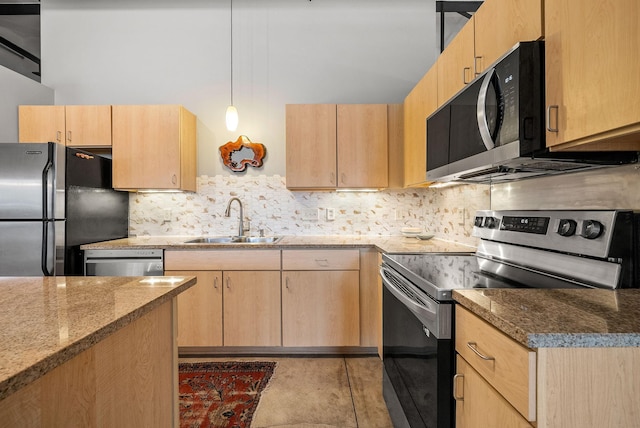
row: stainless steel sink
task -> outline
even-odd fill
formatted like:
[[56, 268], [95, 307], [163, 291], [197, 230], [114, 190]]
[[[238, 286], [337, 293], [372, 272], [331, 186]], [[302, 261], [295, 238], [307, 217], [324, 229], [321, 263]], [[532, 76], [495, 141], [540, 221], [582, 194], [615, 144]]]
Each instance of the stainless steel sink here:
[[279, 241], [283, 237], [279, 236], [258, 237], [238, 236], [234, 237], [228, 236], [217, 236], [215, 237], [201, 237], [189, 240], [184, 242], [186, 244], [242, 244], [252, 243], [273, 244]]

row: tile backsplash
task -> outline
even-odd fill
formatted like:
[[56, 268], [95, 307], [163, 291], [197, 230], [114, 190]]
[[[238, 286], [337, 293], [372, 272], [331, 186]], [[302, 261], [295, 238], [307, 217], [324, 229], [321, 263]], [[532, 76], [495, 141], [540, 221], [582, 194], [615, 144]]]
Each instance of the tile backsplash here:
[[[267, 234], [296, 235], [400, 235], [403, 226], [422, 227], [425, 232], [447, 240], [473, 245], [477, 242], [471, 235], [473, 217], [476, 210], [489, 208], [490, 187], [485, 185], [465, 185], [441, 189], [428, 188], [389, 190], [374, 192], [293, 192], [286, 189], [284, 176], [229, 176], [198, 176], [196, 193], [135, 193], [130, 195], [130, 234], [139, 236], [188, 235], [227, 235], [236, 233], [238, 222], [238, 206], [234, 202], [229, 219], [223, 215], [230, 197], [238, 197], [243, 203], [245, 217], [251, 221], [251, 234], [258, 234], [261, 228]], [[327, 209], [333, 209], [335, 220], [327, 220]]]

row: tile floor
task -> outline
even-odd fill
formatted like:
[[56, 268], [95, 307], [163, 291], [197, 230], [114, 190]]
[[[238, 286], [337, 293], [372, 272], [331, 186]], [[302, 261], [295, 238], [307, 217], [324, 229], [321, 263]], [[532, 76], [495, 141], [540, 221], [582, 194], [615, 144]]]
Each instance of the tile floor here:
[[382, 395], [382, 361], [376, 357], [322, 357], [312, 358], [290, 357], [267, 357], [245, 358], [226, 357], [205, 359], [199, 358], [181, 358], [180, 362], [209, 361], [277, 361], [277, 367], [266, 389], [263, 393], [252, 423], [251, 428], [303, 427], [375, 428], [393, 428]]

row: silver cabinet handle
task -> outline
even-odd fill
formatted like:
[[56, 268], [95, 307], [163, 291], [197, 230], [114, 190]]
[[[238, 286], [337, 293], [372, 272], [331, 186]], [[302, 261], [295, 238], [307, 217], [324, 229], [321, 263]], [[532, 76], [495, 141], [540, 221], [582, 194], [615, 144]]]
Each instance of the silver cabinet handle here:
[[464, 401], [464, 388], [461, 395], [458, 395], [458, 389], [457, 387], [458, 383], [458, 379], [464, 379], [464, 375], [462, 374], [455, 374], [453, 378], [453, 396], [454, 400], [459, 401]]
[[60, 131], [56, 131], [56, 141], [61, 142], [61, 138], [62, 132]]
[[177, 178], [176, 174], [173, 174], [171, 178], [171, 180], [172, 184], [176, 184], [177, 182]]
[[329, 267], [330, 265], [328, 259], [315, 259], [315, 261], [319, 266], [324, 267]]
[[340, 179], [342, 184], [345, 184], [346, 182], [346, 175], [345, 173], [341, 173]]
[[[559, 106], [557, 105], [549, 105], [548, 107], [547, 105], [546, 116], [546, 129], [550, 132], [557, 132], [559, 131], [558, 126], [558, 120]], [[556, 111], [555, 118], [556, 127], [554, 128], [551, 127], [551, 112], [552, 109]]]
[[218, 279], [217, 275], [214, 279], [214, 281], [213, 286], [214, 284], [214, 289], [218, 289]]
[[336, 184], [335, 174], [336, 173], [332, 172], [330, 174], [330, 184], [332, 184], [332, 185]]
[[227, 289], [230, 289], [230, 277], [227, 277], [226, 284]]
[[465, 84], [465, 85], [469, 83], [470, 82], [466, 80], [467, 72], [471, 70], [471, 67], [464, 67], [463, 69], [463, 73], [462, 75], [463, 79], [463, 84]]
[[481, 71], [479, 66], [478, 68], [478, 60], [480, 60], [484, 57], [480, 56], [475, 56], [474, 59], [474, 72], [476, 76], [481, 74], [482, 70]]
[[67, 131], [67, 141], [70, 142], [72, 141], [72, 131]]
[[287, 289], [291, 288], [289, 286], [289, 277], [286, 277], [285, 280], [285, 285], [286, 289]]
[[466, 346], [470, 349], [478, 356], [482, 359], [488, 361], [495, 361], [494, 357], [487, 356], [481, 353], [477, 350], [477, 343], [475, 342], [468, 342]]

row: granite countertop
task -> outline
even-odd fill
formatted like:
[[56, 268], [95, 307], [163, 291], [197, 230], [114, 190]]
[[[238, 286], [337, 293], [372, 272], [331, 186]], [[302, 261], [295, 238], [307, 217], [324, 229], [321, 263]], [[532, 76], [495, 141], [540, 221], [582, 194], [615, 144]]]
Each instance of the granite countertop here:
[[171, 249], [250, 249], [288, 249], [341, 247], [348, 248], [376, 247], [381, 251], [388, 253], [453, 252], [475, 253], [476, 247], [434, 238], [427, 240], [422, 240], [400, 236], [357, 236], [329, 235], [327, 236], [284, 236], [276, 244], [262, 243], [208, 244], [184, 244], [187, 240], [197, 238], [193, 236], [152, 236], [134, 237], [83, 245], [81, 249], [143, 249], [148, 248]]
[[196, 283], [195, 277], [2, 277], [0, 281], [0, 396], [1, 400], [87, 349], [106, 337], [129, 324]]
[[640, 289], [622, 289], [616, 290], [588, 289], [477, 289], [475, 290], [458, 290], [453, 292], [454, 300], [520, 343], [532, 349], [550, 347], [640, 347]]

